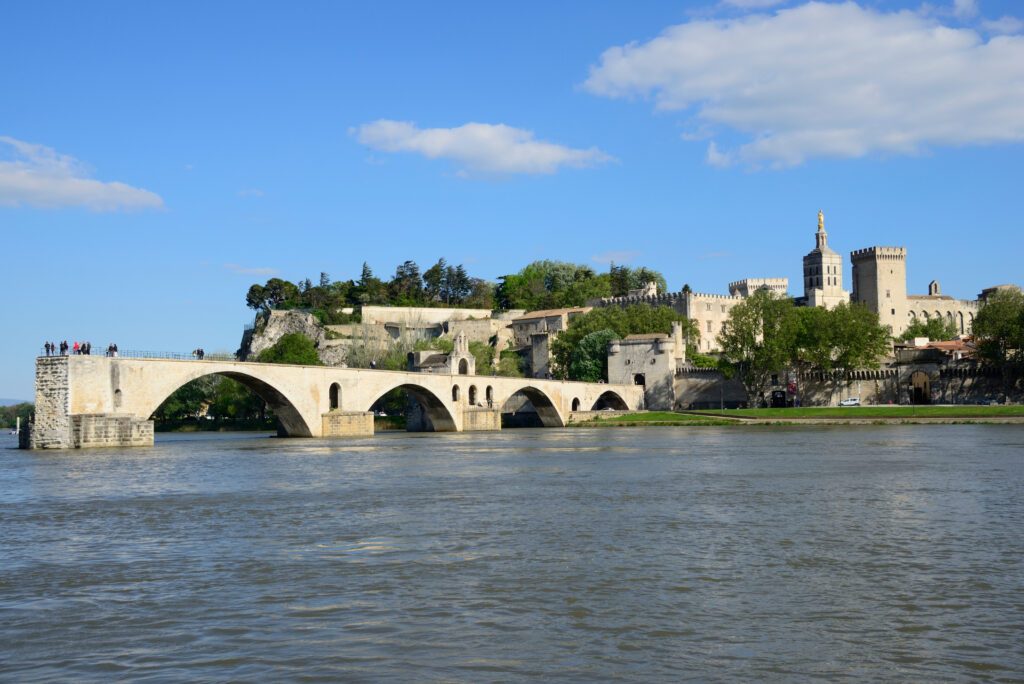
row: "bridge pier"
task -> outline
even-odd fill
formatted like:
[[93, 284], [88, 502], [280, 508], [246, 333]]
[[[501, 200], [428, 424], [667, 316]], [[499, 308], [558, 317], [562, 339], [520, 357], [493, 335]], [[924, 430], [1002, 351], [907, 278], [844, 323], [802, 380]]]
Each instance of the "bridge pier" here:
[[375, 432], [374, 427], [374, 412], [346, 411], [334, 410], [322, 415], [322, 437], [326, 438], [343, 437], [358, 437], [373, 436]]

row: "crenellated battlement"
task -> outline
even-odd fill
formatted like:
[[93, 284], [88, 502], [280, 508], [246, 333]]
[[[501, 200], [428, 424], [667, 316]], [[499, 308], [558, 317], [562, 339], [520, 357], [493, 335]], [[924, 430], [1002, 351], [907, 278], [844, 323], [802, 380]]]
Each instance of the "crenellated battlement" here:
[[739, 302], [743, 301], [744, 297], [740, 296], [716, 294], [706, 293], [694, 292], [690, 294], [694, 299], [701, 300], [713, 300], [717, 301], [722, 300], [726, 301]]
[[876, 258], [886, 260], [905, 260], [907, 251], [905, 247], [884, 246], [875, 246], [851, 251], [850, 256], [852, 261], [872, 258]]
[[683, 293], [662, 293], [654, 295], [638, 295], [611, 297], [604, 297], [599, 300], [599, 305], [602, 306], [628, 304], [665, 304], [670, 305], [680, 299]]

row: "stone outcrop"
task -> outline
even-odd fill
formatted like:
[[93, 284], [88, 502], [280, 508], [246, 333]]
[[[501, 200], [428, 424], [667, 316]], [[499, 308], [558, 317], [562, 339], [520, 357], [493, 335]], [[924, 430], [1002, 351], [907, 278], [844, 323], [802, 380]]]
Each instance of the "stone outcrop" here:
[[255, 360], [260, 353], [271, 347], [286, 334], [300, 333], [312, 340], [319, 351], [324, 345], [326, 338], [325, 328], [312, 314], [302, 311], [275, 311], [270, 312], [268, 316], [260, 321], [255, 328], [244, 336], [238, 355], [241, 360]]

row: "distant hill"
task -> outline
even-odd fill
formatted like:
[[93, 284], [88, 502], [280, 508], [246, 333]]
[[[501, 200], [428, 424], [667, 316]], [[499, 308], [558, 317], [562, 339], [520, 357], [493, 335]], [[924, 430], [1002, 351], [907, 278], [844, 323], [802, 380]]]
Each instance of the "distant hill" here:
[[10, 406], [19, 404], [24, 403], [30, 403], [28, 400], [18, 399], [0, 398], [0, 406]]

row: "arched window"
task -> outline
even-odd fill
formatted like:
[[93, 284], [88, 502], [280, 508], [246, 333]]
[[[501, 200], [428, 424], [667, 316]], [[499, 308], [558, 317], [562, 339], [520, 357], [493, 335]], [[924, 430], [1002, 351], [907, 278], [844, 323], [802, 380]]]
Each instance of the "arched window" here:
[[469, 389], [469, 403], [472, 407], [477, 405], [477, 389], [475, 385], [471, 385]]
[[460, 359], [458, 367], [458, 373], [461, 375], [468, 375], [468, 361], [465, 359]]
[[122, 404], [122, 391], [118, 388], [114, 393], [114, 407], [119, 408]]
[[452, 389], [452, 402], [458, 402], [460, 397], [460, 391], [458, 385], [454, 385]]
[[335, 410], [340, 407], [341, 391], [339, 383], [334, 383], [330, 386], [329, 395], [329, 402], [330, 410]]
[[579, 398], [574, 398], [572, 402], [572, 406], [571, 410], [575, 412], [579, 410], [580, 402]]
[[492, 407], [494, 402], [494, 395], [492, 386], [487, 386], [485, 392], [485, 397], [488, 407]]
[[963, 311], [957, 313], [958, 319], [958, 327], [961, 334], [965, 334]]

